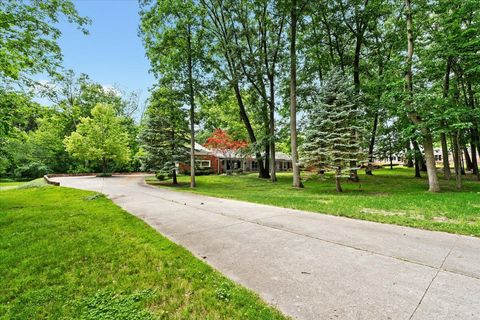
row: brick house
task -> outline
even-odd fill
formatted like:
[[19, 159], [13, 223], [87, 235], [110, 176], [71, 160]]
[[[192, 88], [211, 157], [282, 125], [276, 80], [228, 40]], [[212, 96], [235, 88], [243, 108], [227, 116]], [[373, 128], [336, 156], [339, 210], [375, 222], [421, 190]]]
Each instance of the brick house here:
[[[195, 145], [195, 160], [198, 168], [205, 169], [211, 169], [214, 174], [221, 174], [231, 170], [237, 170], [241, 169], [245, 172], [254, 172], [258, 171], [258, 164], [255, 158], [251, 155], [242, 155], [232, 152], [221, 153], [210, 150], [197, 143]], [[292, 168], [292, 161], [290, 156], [284, 153], [278, 152], [276, 154], [276, 171], [290, 171]], [[176, 166], [178, 167], [178, 172], [183, 173], [190, 170], [190, 165], [187, 163], [180, 163]]]

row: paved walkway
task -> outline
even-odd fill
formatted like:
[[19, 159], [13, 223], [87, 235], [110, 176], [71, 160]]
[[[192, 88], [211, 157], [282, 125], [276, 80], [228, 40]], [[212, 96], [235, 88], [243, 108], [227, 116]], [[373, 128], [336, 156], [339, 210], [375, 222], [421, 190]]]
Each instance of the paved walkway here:
[[304, 319], [480, 319], [480, 239], [344, 218], [197, 195], [156, 188], [145, 185], [141, 176], [123, 176], [110, 178], [79, 177], [55, 178], [64, 186], [103, 192], [123, 208], [144, 220], [165, 236], [182, 245], [230, 278], [257, 292], [267, 301], [291, 317]]

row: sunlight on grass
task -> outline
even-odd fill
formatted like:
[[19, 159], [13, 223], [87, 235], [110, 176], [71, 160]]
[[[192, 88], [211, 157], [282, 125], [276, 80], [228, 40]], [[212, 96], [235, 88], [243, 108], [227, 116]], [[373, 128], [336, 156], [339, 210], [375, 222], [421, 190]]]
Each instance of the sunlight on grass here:
[[168, 240], [139, 219], [122, 210], [105, 197], [91, 192], [65, 188], [48, 186], [1, 191], [0, 197], [0, 319], [232, 319], [285, 319], [280, 313], [267, 305], [251, 292], [227, 279], [184, 249]]
[[[257, 179], [256, 173], [237, 176], [197, 176], [197, 189], [191, 190], [185, 185], [175, 188], [179, 190], [214, 196], [316, 212], [367, 220], [476, 236], [480, 236], [480, 181], [464, 180], [464, 189], [456, 192], [454, 181], [441, 180], [442, 192], [434, 194], [428, 192], [427, 180], [414, 178], [412, 169], [397, 166], [394, 170], [384, 169], [375, 171], [373, 177], [360, 173], [361, 183], [342, 182], [344, 193], [336, 193], [333, 176], [319, 177], [315, 175], [308, 176], [304, 173], [305, 189], [295, 189], [291, 187], [291, 173], [278, 173], [278, 183]], [[186, 183], [190, 177], [182, 176], [179, 180]], [[155, 184], [154, 177], [146, 182]]]

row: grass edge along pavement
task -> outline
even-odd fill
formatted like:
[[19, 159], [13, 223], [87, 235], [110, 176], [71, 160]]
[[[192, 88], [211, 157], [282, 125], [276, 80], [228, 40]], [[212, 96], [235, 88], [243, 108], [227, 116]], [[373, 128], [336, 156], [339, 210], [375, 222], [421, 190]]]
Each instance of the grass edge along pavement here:
[[188, 176], [179, 176], [179, 186], [173, 186], [167, 181], [159, 181], [154, 177], [146, 177], [146, 183], [160, 187], [168, 187], [174, 190], [269, 205], [377, 222], [480, 237], [480, 183], [472, 177], [464, 178], [464, 188], [460, 191], [455, 190], [455, 179], [447, 181], [440, 177], [442, 193], [429, 193], [426, 178], [416, 179], [411, 168], [396, 167], [392, 170], [388, 169], [375, 170], [373, 177], [360, 172], [360, 183], [342, 182], [343, 193], [336, 193], [333, 177], [329, 175], [321, 176], [303, 173], [305, 189], [296, 189], [291, 187], [291, 173], [278, 173], [278, 182], [274, 183], [267, 180], [259, 179], [256, 173], [230, 176], [220, 175], [201, 176], [197, 177], [197, 187], [193, 189], [188, 188]]
[[266, 304], [254, 293], [228, 279], [183, 248], [167, 239], [138, 218], [121, 209], [104, 196], [93, 192], [60, 187], [38, 186], [0, 191], [0, 286], [0, 319], [80, 318], [88, 319], [286, 319], [281, 313]]

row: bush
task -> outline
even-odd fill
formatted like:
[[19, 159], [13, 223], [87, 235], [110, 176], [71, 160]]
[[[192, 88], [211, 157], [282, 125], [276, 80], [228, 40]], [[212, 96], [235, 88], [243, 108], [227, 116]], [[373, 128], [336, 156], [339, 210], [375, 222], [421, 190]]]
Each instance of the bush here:
[[226, 175], [238, 175], [243, 174], [243, 169], [239, 168], [237, 169], [231, 169], [226, 171]]
[[[196, 168], [195, 173], [196, 176], [210, 175], [214, 173], [213, 169], [209, 168]], [[185, 170], [182, 172], [186, 175], [190, 175], [190, 170]]]
[[195, 172], [196, 176], [209, 175], [213, 174], [213, 169], [209, 168], [199, 168], [198, 170], [197, 168]]
[[98, 177], [112, 177], [112, 173], [110, 173], [106, 172], [108, 173], [99, 173], [95, 176]]
[[160, 181], [163, 181], [168, 179], [172, 176], [170, 172], [166, 172], [165, 170], [160, 170], [155, 173], [156, 178]]
[[49, 168], [44, 164], [40, 162], [36, 161], [32, 161], [16, 168], [14, 172], [15, 177], [20, 178], [37, 178], [41, 177], [45, 175], [49, 172]]

